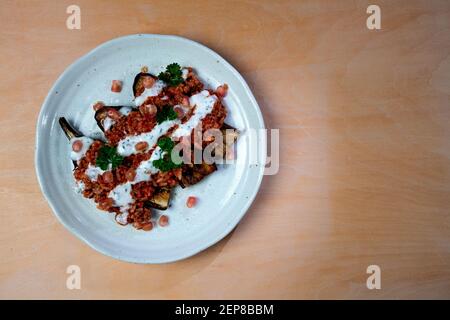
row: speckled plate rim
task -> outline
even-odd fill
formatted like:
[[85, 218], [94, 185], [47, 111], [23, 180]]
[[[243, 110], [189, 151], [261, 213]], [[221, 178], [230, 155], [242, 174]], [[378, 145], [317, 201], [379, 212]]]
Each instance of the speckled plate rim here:
[[[143, 264], [160, 264], [176, 262], [193, 256], [203, 251], [217, 243], [228, 235], [238, 224], [247, 212], [254, 200], [259, 190], [264, 174], [264, 164], [260, 165], [258, 174], [257, 184], [253, 186], [253, 190], [243, 204], [241, 208], [240, 214], [236, 215], [235, 219], [225, 226], [223, 232], [208, 241], [206, 241], [195, 249], [190, 251], [186, 251], [185, 254], [172, 259], [157, 259], [153, 258], [145, 260], [119, 256], [98, 247], [88, 239], [83, 236], [83, 234], [69, 224], [58, 212], [55, 205], [48, 195], [48, 189], [44, 181], [39, 155], [41, 151], [39, 147], [40, 138], [40, 123], [42, 123], [46, 108], [55, 90], [65, 77], [77, 68], [86, 60], [103, 48], [114, 43], [139, 37], [143, 38], [160, 39], [164, 38], [186, 43], [194, 46], [219, 60], [223, 66], [233, 73], [243, 87], [251, 102], [257, 117], [259, 128], [265, 129], [264, 121], [258, 104], [246, 81], [238, 71], [227, 61], [217, 53], [204, 45], [192, 40], [179, 36], [174, 35], [152, 34], [135, 34], [120, 37], [110, 40], [101, 44], [75, 61], [61, 74], [53, 85], [46, 97], [41, 107], [37, 121], [36, 129], [35, 152], [35, 168], [38, 182], [43, 194], [54, 214], [60, 223], [73, 234], [84, 242], [96, 251], [112, 258], [127, 262]], [[264, 134], [257, 137], [260, 144], [258, 153], [266, 155], [266, 138]]]

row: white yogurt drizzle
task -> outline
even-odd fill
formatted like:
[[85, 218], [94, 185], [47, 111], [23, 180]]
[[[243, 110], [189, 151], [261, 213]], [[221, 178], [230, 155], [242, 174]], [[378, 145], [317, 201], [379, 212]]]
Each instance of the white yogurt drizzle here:
[[[89, 164], [87, 169], [85, 171], [86, 176], [92, 181], [96, 181], [99, 175], [101, 175], [107, 171], [108, 170], [102, 170], [100, 167], [94, 166], [91, 164]], [[109, 165], [109, 170], [111, 169], [111, 165]]]
[[160, 80], [157, 80], [151, 88], [145, 88], [145, 89], [141, 95], [135, 98], [135, 105], [138, 106], [142, 105], [148, 97], [157, 96], [159, 95], [165, 86], [166, 86], [164, 82]]
[[123, 225], [126, 225], [128, 221], [127, 222], [128, 215], [128, 211], [125, 211], [121, 213], [116, 215], [115, 220], [119, 223]]
[[199, 93], [190, 97], [189, 100], [189, 104], [196, 107], [194, 114], [190, 117], [188, 121], [181, 125], [173, 132], [172, 137], [177, 138], [190, 135], [192, 131], [212, 110], [214, 106], [218, 99], [215, 95], [210, 95], [209, 91], [204, 90]]
[[132, 108], [128, 106], [124, 106], [120, 108], [119, 111], [122, 115], [127, 116], [132, 110]]
[[183, 68], [182, 71], [182, 77], [185, 81], [186, 80], [188, 75], [189, 71], [187, 68]]
[[109, 117], [106, 117], [103, 121], [103, 127], [105, 131], [108, 131], [112, 126], [113, 124], [114, 126], [115, 121]]
[[[74, 138], [73, 138], [69, 141], [71, 149], [71, 151], [70, 156], [73, 161], [78, 161], [84, 157], [87, 151], [94, 141], [94, 140], [88, 137], [76, 137]], [[77, 141], [78, 140], [82, 142], [82, 147], [80, 151], [76, 152], [72, 150], [72, 146], [75, 141]]]
[[121, 184], [117, 186], [113, 189], [110, 192], [108, 196], [114, 201], [114, 205], [120, 208], [121, 213], [127, 212], [133, 200], [131, 193], [132, 187], [132, 182], [126, 182], [128, 183]]
[[153, 165], [153, 161], [158, 159], [160, 158], [162, 154], [162, 150], [158, 147], [156, 147], [152, 153], [150, 158], [148, 160], [142, 161], [136, 170], [136, 175], [134, 181], [133, 179], [133, 183], [136, 183], [144, 181], [150, 181], [151, 179], [151, 175], [154, 174], [158, 173], [160, 170]]
[[85, 185], [83, 181], [77, 181], [75, 187], [74, 186], [75, 192], [76, 192], [80, 194], [84, 191], [85, 187]]

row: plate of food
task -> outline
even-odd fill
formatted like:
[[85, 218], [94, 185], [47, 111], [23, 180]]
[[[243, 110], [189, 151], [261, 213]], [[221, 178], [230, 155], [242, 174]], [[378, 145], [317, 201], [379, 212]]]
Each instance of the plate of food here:
[[63, 72], [49, 92], [42, 106], [37, 123], [35, 161], [37, 176], [43, 193], [58, 220], [69, 230], [97, 251], [117, 259], [138, 263], [166, 263], [189, 257], [216, 243], [234, 229], [249, 208], [257, 193], [264, 173], [265, 135], [260, 133], [265, 127], [258, 104], [242, 76], [227, 62], [212, 50], [198, 43], [178, 36], [139, 34], [119, 38], [106, 42], [80, 58]]

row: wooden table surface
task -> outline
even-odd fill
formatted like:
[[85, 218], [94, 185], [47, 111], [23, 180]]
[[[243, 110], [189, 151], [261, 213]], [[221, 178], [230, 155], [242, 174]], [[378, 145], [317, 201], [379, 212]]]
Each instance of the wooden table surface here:
[[[0, 231], [0, 298], [147, 298], [154, 299], [185, 298], [315, 298], [450, 298], [450, 1], [179, 1], [1, 1], [0, 5], [0, 104], [0, 200], [2, 204]], [[50, 87], [69, 64], [98, 45], [115, 37], [136, 33], [176, 34], [204, 43], [230, 61], [245, 77], [259, 102], [268, 128], [280, 129], [281, 166], [278, 175], [265, 177], [259, 193], [252, 207], [234, 232], [218, 244], [190, 259], [166, 265], [136, 265], [114, 260], [91, 249], [59, 224], [42, 195], [36, 179], [34, 163], [35, 126], [39, 110]], [[381, 31], [366, 28], [367, 6], [374, 2], [381, 7]], [[81, 290], [67, 290], [66, 267], [77, 264], [81, 269]], [[68, 30], [66, 7], [76, 3], [81, 9], [81, 30]], [[368, 290], [366, 267], [374, 264], [381, 267], [381, 290]]]

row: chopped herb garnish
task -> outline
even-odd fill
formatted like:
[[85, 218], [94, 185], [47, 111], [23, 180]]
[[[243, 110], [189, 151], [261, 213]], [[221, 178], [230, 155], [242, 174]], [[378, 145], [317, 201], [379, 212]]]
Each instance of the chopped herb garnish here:
[[167, 152], [171, 152], [175, 145], [175, 144], [170, 137], [164, 136], [165, 137], [161, 137], [157, 143], [157, 144], [161, 149], [162, 150]]
[[158, 159], [153, 161], [153, 165], [157, 168], [164, 172], [181, 167], [182, 163], [177, 164], [173, 162], [170, 158], [170, 154], [166, 153], [167, 154], [164, 154], [162, 158]]
[[184, 80], [182, 76], [182, 71], [180, 65], [176, 63], [172, 63], [167, 66], [165, 72], [161, 72], [158, 76], [159, 79], [165, 82], [170, 86], [176, 86], [182, 83]]
[[165, 105], [167, 106], [163, 106], [160, 111], [158, 111], [156, 115], [156, 119], [158, 123], [161, 123], [167, 120], [173, 120], [177, 118], [177, 114], [173, 109], [171, 106]]
[[107, 170], [110, 164], [111, 164], [111, 169], [114, 169], [121, 164], [124, 158], [118, 154], [117, 153], [116, 147], [104, 146], [102, 146], [99, 151], [96, 160], [96, 165], [102, 169], [103, 170]]
[[161, 149], [163, 151], [162, 156], [160, 159], [155, 160], [152, 162], [154, 166], [164, 172], [177, 168], [181, 167], [182, 163], [180, 160], [180, 163], [175, 163], [171, 158], [171, 153], [174, 147], [175, 147], [175, 143], [172, 141], [170, 137], [165, 136], [161, 138], [160, 138], [157, 144]]

